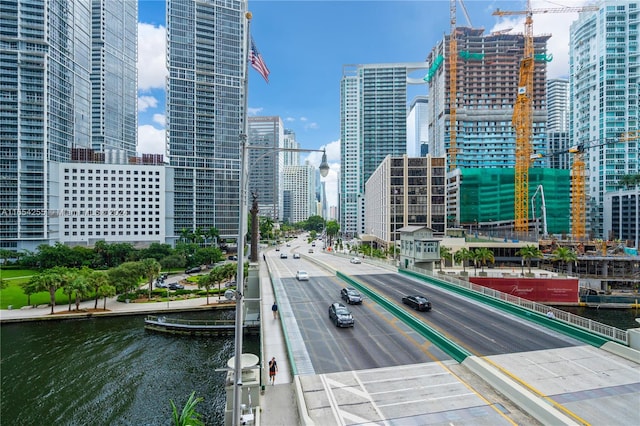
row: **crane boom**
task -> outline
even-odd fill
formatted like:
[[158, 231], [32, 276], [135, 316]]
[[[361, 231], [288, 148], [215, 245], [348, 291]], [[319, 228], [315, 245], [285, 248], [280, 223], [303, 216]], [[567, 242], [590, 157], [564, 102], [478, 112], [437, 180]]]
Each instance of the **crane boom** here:
[[454, 170], [457, 165], [457, 147], [456, 143], [457, 131], [456, 126], [457, 116], [457, 58], [458, 54], [457, 49], [456, 26], [456, 0], [450, 0], [450, 18], [451, 30], [449, 44], [449, 82], [450, 86], [449, 105], [450, 112], [449, 115], [449, 131], [450, 135], [449, 154], [449, 169]]
[[593, 10], [599, 10], [599, 6], [570, 7], [543, 9], [532, 9], [530, 0], [527, 1], [526, 11], [503, 11], [498, 9], [492, 14], [498, 16], [525, 15], [524, 42], [524, 50], [523, 57], [520, 63], [518, 92], [514, 106], [512, 122], [515, 132], [515, 139], [514, 212], [515, 232], [520, 233], [527, 233], [529, 229], [529, 171], [532, 148], [533, 118], [533, 85], [535, 63], [533, 29], [533, 14], [579, 12]]

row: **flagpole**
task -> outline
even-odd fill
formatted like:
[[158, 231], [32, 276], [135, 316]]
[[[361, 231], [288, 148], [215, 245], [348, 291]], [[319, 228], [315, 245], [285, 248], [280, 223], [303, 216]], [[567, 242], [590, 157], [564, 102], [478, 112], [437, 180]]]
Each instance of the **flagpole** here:
[[247, 10], [244, 15], [246, 19], [244, 36], [245, 40], [244, 89], [243, 132], [240, 136], [241, 149], [240, 154], [240, 169], [239, 184], [240, 188], [239, 207], [239, 219], [237, 243], [237, 261], [235, 331], [234, 387], [232, 425], [235, 426], [240, 425], [242, 399], [242, 356], [243, 334], [243, 323], [244, 261], [244, 241], [246, 233], [247, 208], [246, 201], [247, 192], [248, 134], [248, 87], [249, 41], [250, 21], [253, 15]]

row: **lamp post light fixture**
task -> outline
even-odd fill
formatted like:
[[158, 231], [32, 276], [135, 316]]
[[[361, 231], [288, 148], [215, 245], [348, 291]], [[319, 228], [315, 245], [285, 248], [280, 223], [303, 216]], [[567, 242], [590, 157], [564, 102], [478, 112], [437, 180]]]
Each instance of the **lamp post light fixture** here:
[[330, 168], [327, 159], [325, 150], [290, 148], [278, 148], [263, 146], [249, 146], [246, 133], [240, 135], [241, 149], [240, 187], [239, 210], [239, 221], [237, 241], [237, 251], [238, 263], [237, 267], [235, 299], [236, 303], [235, 322], [234, 378], [233, 406], [232, 425], [236, 426], [241, 424], [242, 408], [241, 394], [242, 384], [242, 355], [243, 333], [243, 315], [244, 305], [243, 301], [244, 283], [244, 241], [247, 231], [248, 172], [248, 153], [250, 149], [266, 150], [267, 151], [254, 161], [257, 161], [264, 156], [276, 152], [322, 152], [323, 154], [319, 170], [323, 178], [328, 175]]

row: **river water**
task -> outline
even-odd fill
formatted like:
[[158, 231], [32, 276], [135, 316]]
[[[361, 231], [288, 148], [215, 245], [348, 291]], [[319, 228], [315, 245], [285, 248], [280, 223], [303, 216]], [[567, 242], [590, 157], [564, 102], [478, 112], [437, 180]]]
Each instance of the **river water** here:
[[[59, 321], [45, 321], [2, 325], [0, 332], [1, 375], [0, 422], [4, 425], [97, 425], [171, 425], [170, 399], [181, 409], [192, 391], [205, 399], [196, 407], [206, 425], [221, 425], [224, 420], [225, 393], [224, 386], [225, 373], [214, 370], [226, 366], [227, 361], [234, 353], [234, 337], [183, 337], [153, 333], [144, 330], [144, 315]], [[562, 309], [623, 329], [640, 326], [634, 320], [638, 313], [633, 310], [614, 310], [562, 307]], [[198, 319], [234, 319], [234, 310], [171, 314], [179, 318]], [[244, 351], [259, 354], [259, 337], [245, 336]]]
[[[181, 410], [192, 391], [205, 400], [196, 407], [206, 425], [218, 425], [224, 422], [225, 391], [224, 386], [225, 373], [214, 370], [226, 367], [227, 360], [234, 355], [234, 336], [216, 337], [182, 337], [154, 333], [144, 330], [144, 316], [122, 317], [6, 324], [1, 326], [1, 404], [0, 420], [3, 425], [172, 425], [170, 399]], [[234, 311], [203, 312], [166, 315], [192, 319], [215, 318], [233, 319]], [[259, 337], [247, 336], [243, 339], [245, 352], [259, 353]]]

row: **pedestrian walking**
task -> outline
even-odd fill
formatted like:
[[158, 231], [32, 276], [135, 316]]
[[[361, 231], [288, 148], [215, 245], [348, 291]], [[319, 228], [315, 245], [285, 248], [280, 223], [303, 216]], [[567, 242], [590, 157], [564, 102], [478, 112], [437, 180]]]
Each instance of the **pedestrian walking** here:
[[277, 319], [278, 307], [276, 302], [274, 300], [274, 302], [271, 309], [272, 309], [273, 314], [273, 318], [276, 319]]
[[278, 368], [275, 357], [273, 357], [269, 362], [269, 380], [272, 386], [275, 382], [276, 373], [278, 372]]

